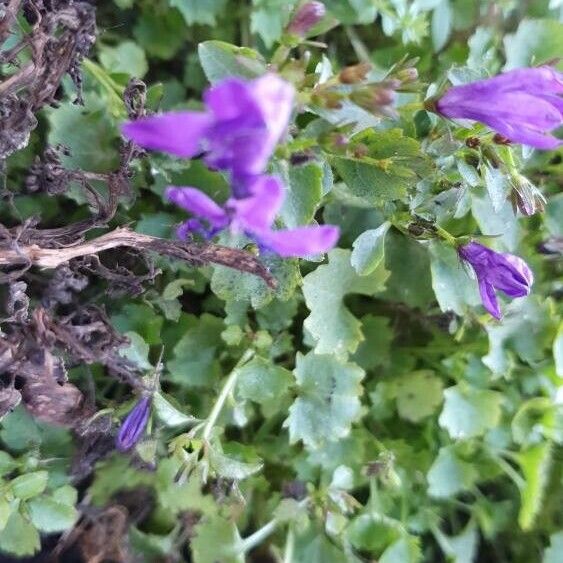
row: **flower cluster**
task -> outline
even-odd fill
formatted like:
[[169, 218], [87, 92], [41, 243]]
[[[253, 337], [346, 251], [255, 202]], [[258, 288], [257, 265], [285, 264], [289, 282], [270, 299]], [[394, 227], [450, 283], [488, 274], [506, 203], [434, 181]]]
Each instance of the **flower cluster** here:
[[184, 239], [194, 232], [209, 238], [227, 228], [236, 233], [242, 233], [256, 241], [262, 248], [274, 251], [282, 256], [305, 256], [327, 251], [336, 244], [339, 234], [338, 228], [333, 226], [309, 226], [286, 230], [273, 230], [273, 224], [284, 198], [284, 187], [277, 177], [263, 174], [277, 144], [285, 133], [293, 107], [294, 94], [293, 87], [272, 73], [251, 81], [227, 79], [208, 89], [204, 94], [205, 112], [186, 111], [165, 113], [124, 124], [123, 134], [144, 148], [159, 150], [185, 158], [201, 155], [210, 168], [230, 173], [232, 195], [222, 207], [194, 187], [169, 187], [166, 192], [168, 199], [196, 216], [181, 225], [177, 232]]
[[475, 120], [484, 123], [511, 141], [520, 143], [541, 149], [554, 149], [560, 145], [561, 141], [549, 133], [563, 124], [563, 75], [549, 66], [513, 70], [494, 77], [450, 88], [436, 103], [436, 110], [445, 117]]
[[488, 312], [498, 320], [502, 315], [495, 290], [500, 290], [511, 298], [522, 297], [529, 294], [533, 283], [533, 273], [525, 262], [517, 256], [506, 253], [499, 253], [481, 244], [473, 242], [461, 246], [458, 250], [460, 257], [472, 266], [478, 281], [482, 303]]

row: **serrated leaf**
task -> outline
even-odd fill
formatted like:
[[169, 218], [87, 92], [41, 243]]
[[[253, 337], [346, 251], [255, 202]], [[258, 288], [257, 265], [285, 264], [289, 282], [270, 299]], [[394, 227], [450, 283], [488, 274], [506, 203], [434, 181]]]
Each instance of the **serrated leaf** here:
[[439, 423], [441, 427], [445, 428], [453, 439], [466, 439], [481, 435], [487, 430], [495, 427], [500, 420], [501, 412], [502, 395], [495, 391], [480, 389], [464, 384], [459, 384], [444, 390], [445, 403], [439, 418]]
[[498, 213], [505, 204], [508, 194], [511, 189], [511, 185], [508, 178], [501, 169], [490, 166], [486, 166], [484, 172], [484, 177], [485, 185], [491, 201], [494, 212]]
[[552, 458], [552, 445], [548, 442], [533, 446], [518, 454], [518, 460], [524, 476], [525, 483], [521, 490], [521, 506], [518, 517], [518, 522], [523, 530], [529, 530], [534, 526], [535, 519], [541, 508], [549, 474]]
[[442, 311], [452, 311], [459, 315], [464, 314], [467, 307], [477, 305], [481, 302], [476, 281], [470, 277], [462, 265], [456, 251], [450, 246], [440, 242], [433, 242], [429, 247], [431, 259], [430, 263], [432, 278], [432, 287], [439, 305]]
[[435, 530], [435, 534], [442, 550], [447, 557], [454, 563], [473, 563], [477, 554], [478, 544], [479, 537], [477, 527], [471, 520], [460, 534], [453, 536], [447, 536], [438, 530]]
[[344, 306], [343, 299], [348, 294], [373, 295], [383, 290], [388, 274], [382, 263], [371, 275], [360, 277], [353, 269], [350, 262], [351, 254], [349, 250], [335, 249], [328, 254], [329, 263], [321, 266], [303, 278], [303, 293], [307, 306], [311, 312], [304, 322], [304, 326], [312, 336], [316, 345], [314, 350], [318, 353], [327, 353], [342, 354], [355, 351], [363, 338], [360, 321]]
[[364, 378], [364, 371], [355, 364], [342, 361], [330, 355], [319, 355], [311, 352], [305, 356], [298, 353], [294, 372], [299, 394], [289, 410], [289, 415], [284, 424], [289, 430], [291, 444], [302, 440], [306, 446], [315, 448], [327, 441], [334, 441], [346, 436], [349, 432], [352, 424], [361, 414], [360, 397], [363, 391], [360, 381]]
[[422, 552], [420, 546], [420, 541], [418, 538], [411, 536], [406, 536], [401, 538], [388, 547], [378, 561], [378, 563], [418, 563], [422, 558]]
[[133, 41], [124, 41], [115, 47], [103, 46], [99, 49], [99, 59], [103, 66], [111, 73], [123, 73], [136, 78], [142, 78], [148, 70], [148, 65], [144, 50]]
[[254, 50], [244, 47], [238, 47], [234, 45], [220, 41], [213, 40], [200, 43], [198, 47], [198, 52], [202, 67], [208, 79], [211, 83], [215, 83], [225, 78], [230, 77], [255, 78], [266, 72], [266, 65], [262, 57]]
[[323, 194], [323, 184], [324, 172], [320, 163], [312, 162], [299, 166], [290, 166], [287, 161], [278, 161], [274, 167], [274, 172], [281, 176], [285, 190], [285, 198], [280, 213], [281, 218], [287, 228], [293, 228], [310, 223], [313, 219]]
[[40, 538], [39, 534], [33, 525], [32, 525], [16, 510], [11, 513], [5, 528], [0, 533], [0, 550], [19, 557], [32, 555], [40, 549]]
[[140, 335], [133, 331], [129, 331], [124, 334], [129, 340], [129, 345], [120, 349], [119, 354], [135, 364], [141, 369], [146, 370], [152, 369], [153, 367], [148, 358], [150, 347]]
[[248, 478], [261, 470], [263, 466], [263, 463], [248, 463], [237, 460], [220, 452], [213, 448], [210, 448], [208, 455], [211, 468], [216, 472], [218, 476], [226, 479], [241, 480]]
[[389, 362], [391, 343], [394, 338], [394, 332], [389, 326], [390, 322], [388, 318], [371, 315], [367, 315], [361, 318], [361, 327], [364, 339], [359, 345], [356, 351], [352, 357], [353, 361], [365, 369], [368, 370], [378, 366], [386, 366]]
[[254, 8], [251, 13], [251, 31], [258, 34], [262, 39], [268, 48], [281, 37], [283, 30], [289, 21], [292, 10], [297, 0], [253, 0], [253, 4]]
[[243, 399], [250, 400], [260, 404], [270, 404], [278, 401], [285, 395], [292, 380], [291, 372], [279, 366], [274, 365], [269, 361], [261, 357], [257, 357], [238, 369], [239, 373], [238, 377], [236, 390], [238, 395]]
[[455, 446], [448, 446], [441, 448], [427, 475], [427, 479], [429, 487], [428, 492], [431, 496], [439, 498], [451, 498], [463, 491], [469, 490], [473, 486], [479, 475], [477, 469], [471, 464], [461, 459], [458, 455]]
[[198, 421], [198, 419], [189, 414], [185, 414], [164, 397], [162, 393], [155, 393], [153, 396], [153, 409], [158, 419], [164, 424], [169, 427], [175, 427], [187, 424], [192, 424]]
[[434, 375], [431, 370], [419, 370], [400, 377], [393, 382], [396, 391], [397, 405], [399, 414], [402, 418], [410, 421], [416, 423], [433, 414], [441, 403], [443, 399], [442, 394], [443, 387], [442, 380]]
[[398, 521], [374, 512], [361, 515], [354, 519], [350, 525], [348, 534], [351, 542], [357, 549], [367, 550], [379, 554], [400, 539], [404, 532], [402, 525]]
[[49, 533], [62, 532], [71, 528], [74, 524], [78, 517], [78, 512], [74, 507], [57, 501], [52, 498], [46, 497], [40, 497], [29, 501], [28, 506], [31, 521], [36, 528], [42, 532]]
[[190, 540], [192, 552], [194, 559], [194, 563], [216, 563], [219, 561], [222, 563], [244, 563], [245, 559], [243, 553], [238, 553], [238, 549], [241, 539], [235, 524], [221, 517], [217, 516], [216, 517], [204, 519], [195, 528], [195, 537]]
[[385, 236], [391, 224], [385, 221], [381, 226], [375, 229], [365, 231], [353, 242], [353, 250], [351, 256], [351, 264], [358, 274], [362, 276], [368, 275], [374, 271], [380, 264], [384, 258], [384, 254], [385, 250], [384, 246]]
[[220, 334], [225, 327], [222, 320], [212, 315], [204, 314], [198, 318], [190, 316], [189, 321], [190, 327], [176, 345], [173, 350], [173, 359], [166, 363], [172, 380], [182, 385], [199, 387], [211, 385], [219, 373], [219, 364], [217, 358], [217, 351], [221, 344]]
[[422, 153], [419, 142], [403, 135], [403, 131], [399, 129], [382, 130], [368, 129], [352, 137], [351, 144], [365, 147], [366, 156], [358, 157], [347, 157], [332, 155], [329, 159], [345, 183], [350, 194], [367, 204], [380, 205], [393, 200], [401, 200], [406, 197], [408, 189], [414, 186], [421, 177], [429, 174], [432, 168], [431, 161]]
[[181, 13], [188, 25], [201, 24], [215, 25], [217, 16], [224, 10], [227, 0], [169, 0], [170, 6], [178, 9]]

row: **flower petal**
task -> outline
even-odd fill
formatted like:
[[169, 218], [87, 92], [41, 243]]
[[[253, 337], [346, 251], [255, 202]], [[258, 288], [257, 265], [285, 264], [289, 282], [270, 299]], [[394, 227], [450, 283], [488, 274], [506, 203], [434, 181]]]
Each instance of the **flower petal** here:
[[283, 202], [284, 196], [283, 187], [279, 179], [273, 176], [259, 176], [249, 181], [248, 190], [251, 195], [245, 198], [239, 199], [231, 199], [227, 205], [234, 213], [233, 222], [233, 226], [243, 231], [252, 232], [269, 230]]
[[498, 320], [502, 319], [502, 315], [494, 287], [486, 280], [480, 277], [478, 281], [481, 299], [484, 307], [492, 316]]
[[116, 447], [121, 451], [126, 451], [132, 448], [139, 440], [143, 434], [150, 415], [151, 397], [143, 397], [128, 414], [121, 426], [116, 441]]
[[190, 158], [201, 152], [202, 148], [201, 144], [212, 122], [210, 117], [207, 113], [199, 112], [171, 112], [149, 117], [126, 123], [122, 126], [122, 133], [141, 147], [166, 152], [184, 158]]
[[205, 219], [211, 224], [216, 227], [224, 227], [228, 221], [227, 215], [223, 208], [198, 189], [190, 187], [177, 187], [171, 186], [166, 189], [165, 195], [168, 200], [185, 210], [201, 218]]
[[328, 226], [312, 226], [300, 227], [293, 229], [256, 233], [256, 237], [259, 242], [276, 253], [283, 257], [304, 257], [326, 252], [333, 248], [336, 244], [338, 240], [340, 232], [338, 227]]

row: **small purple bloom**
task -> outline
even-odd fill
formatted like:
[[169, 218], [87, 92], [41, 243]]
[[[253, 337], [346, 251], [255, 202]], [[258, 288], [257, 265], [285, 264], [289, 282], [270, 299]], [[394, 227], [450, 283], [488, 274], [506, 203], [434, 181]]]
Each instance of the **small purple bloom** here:
[[121, 425], [116, 442], [116, 446], [120, 451], [124, 452], [130, 449], [139, 441], [143, 434], [150, 415], [151, 403], [151, 397], [145, 396], [139, 400], [133, 409], [129, 413]]
[[283, 201], [283, 187], [277, 178], [272, 176], [257, 176], [248, 181], [247, 188], [249, 195], [243, 198], [231, 198], [221, 207], [198, 189], [187, 187], [168, 187], [165, 194], [169, 200], [199, 218], [189, 220], [181, 225], [178, 230], [178, 237], [185, 238], [194, 231], [208, 238], [229, 227], [233, 233], [242, 233], [256, 241], [262, 247], [275, 252], [283, 257], [302, 257], [329, 251], [336, 243], [339, 236], [339, 229], [334, 226], [308, 226], [284, 230], [273, 230], [272, 226]]
[[563, 75], [549, 66], [543, 67], [516, 69], [491, 78], [463, 85], [451, 87], [436, 103], [436, 110], [446, 117], [475, 120], [483, 123], [512, 141], [542, 149], [555, 149], [563, 142], [549, 133], [563, 124]]
[[230, 171], [235, 179], [262, 173], [277, 144], [285, 132], [293, 106], [294, 90], [291, 85], [273, 74], [267, 74], [250, 82], [231, 77], [206, 90], [204, 97], [206, 109], [202, 112], [186, 111], [170, 112], [144, 118], [124, 124], [122, 130], [124, 135], [142, 147], [167, 152], [180, 157], [191, 158], [203, 152], [206, 164], [212, 168]]
[[459, 256], [471, 265], [475, 272], [478, 282], [482, 303], [489, 313], [498, 320], [502, 317], [501, 311], [496, 294], [496, 290], [500, 290], [510, 298], [522, 297], [529, 294], [533, 283], [533, 273], [525, 262], [520, 258], [514, 255], [506, 253], [499, 253], [481, 244], [475, 242], [471, 242], [458, 248]]
[[286, 31], [291, 34], [303, 37], [319, 22], [323, 19], [326, 13], [326, 8], [322, 2], [314, 1], [309, 1], [299, 8], [288, 25]]

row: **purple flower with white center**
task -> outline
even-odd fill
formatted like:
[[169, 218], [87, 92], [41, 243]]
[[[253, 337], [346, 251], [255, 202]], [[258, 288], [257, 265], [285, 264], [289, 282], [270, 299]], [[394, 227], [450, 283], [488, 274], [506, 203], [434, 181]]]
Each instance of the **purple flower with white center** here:
[[277, 144], [285, 133], [293, 106], [294, 90], [291, 85], [272, 73], [250, 81], [233, 78], [226, 79], [204, 92], [205, 111], [200, 112], [190, 111], [169, 112], [126, 123], [122, 129], [125, 136], [144, 148], [158, 150], [189, 159], [203, 153], [206, 164], [211, 168], [232, 172], [234, 193], [239, 185], [244, 189], [245, 177], [263, 173]]
[[140, 399], [135, 406], [129, 413], [121, 425], [117, 438], [116, 443], [116, 448], [123, 452], [127, 451], [133, 447], [141, 438], [144, 433], [150, 414], [151, 404], [151, 397], [145, 396]]
[[478, 282], [482, 302], [486, 310], [496, 319], [500, 319], [502, 315], [495, 290], [500, 290], [509, 297], [513, 298], [526, 296], [530, 293], [533, 282], [533, 273], [525, 262], [520, 258], [514, 255], [506, 253], [499, 253], [477, 242], [471, 242], [458, 248], [458, 252], [461, 258], [470, 264], [475, 272]]
[[445, 117], [475, 120], [483, 123], [512, 141], [542, 149], [555, 149], [563, 142], [549, 133], [563, 124], [563, 75], [549, 66], [543, 67], [516, 69], [491, 78], [463, 85], [451, 87], [436, 103], [436, 110]]
[[261, 247], [274, 252], [283, 257], [301, 257], [326, 252], [335, 246], [339, 236], [339, 228], [334, 226], [307, 226], [283, 230], [272, 229], [275, 218], [283, 202], [283, 187], [276, 177], [263, 175], [255, 177], [248, 184], [249, 195], [244, 198], [230, 198], [222, 207], [199, 190], [189, 187], [168, 187], [165, 194], [169, 200], [197, 217], [182, 224], [178, 230], [178, 236], [185, 239], [191, 232], [196, 232], [208, 238], [228, 227], [234, 233], [242, 233], [256, 241]]
[[285, 30], [289, 33], [303, 38], [311, 29], [313, 27], [323, 19], [326, 13], [326, 8], [322, 2], [314, 1], [309, 1], [299, 8]]

